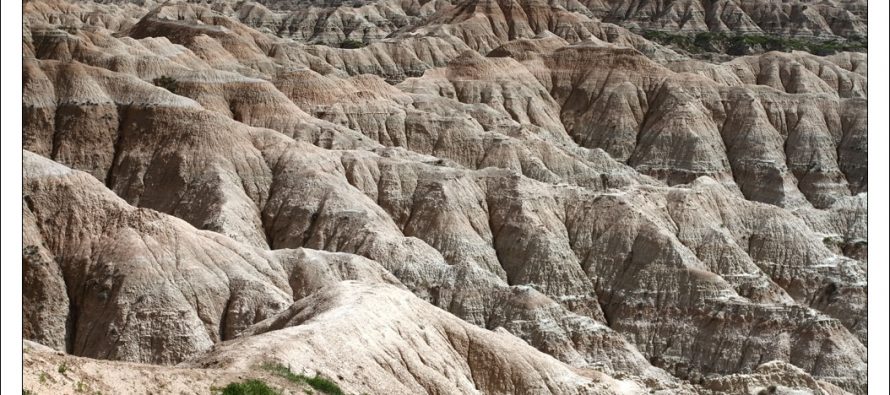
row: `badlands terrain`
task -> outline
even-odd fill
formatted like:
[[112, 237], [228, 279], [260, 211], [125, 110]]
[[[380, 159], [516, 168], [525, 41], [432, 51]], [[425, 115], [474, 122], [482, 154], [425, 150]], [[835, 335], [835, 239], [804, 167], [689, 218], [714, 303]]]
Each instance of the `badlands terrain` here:
[[865, 394], [868, 390], [867, 99], [866, 0], [399, 0], [125, 1], [29, 0], [23, 4], [23, 236], [24, 394], [210, 394], [254, 383], [277, 393], [418, 394]]

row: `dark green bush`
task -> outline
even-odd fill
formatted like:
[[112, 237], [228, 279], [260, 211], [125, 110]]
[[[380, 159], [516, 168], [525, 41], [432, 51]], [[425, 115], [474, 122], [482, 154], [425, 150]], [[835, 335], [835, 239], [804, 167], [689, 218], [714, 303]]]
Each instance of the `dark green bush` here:
[[344, 394], [337, 384], [321, 376], [317, 375], [313, 377], [293, 373], [289, 368], [280, 364], [272, 364], [263, 364], [263, 369], [269, 371], [294, 383], [305, 383], [318, 391], [330, 395], [342, 395]]
[[348, 49], [356, 49], [361, 48], [365, 46], [365, 43], [364, 43], [360, 41], [349, 39], [342, 41], [339, 48]]
[[274, 390], [261, 380], [252, 379], [239, 383], [231, 383], [222, 389], [221, 395], [279, 395], [279, 392]]
[[310, 378], [305, 376], [304, 381], [308, 384], [313, 388], [323, 393], [331, 395], [343, 395], [342, 391], [337, 384], [323, 377], [317, 375]]
[[694, 46], [703, 50], [710, 52], [715, 52], [720, 50], [714, 46], [717, 40], [717, 36], [713, 33], [707, 32], [703, 32], [695, 35], [693, 42]]
[[425, 71], [426, 70], [410, 69], [409, 70], [405, 70], [404, 73], [406, 77], [420, 77], [424, 75]]
[[153, 79], [153, 84], [163, 88], [175, 94], [178, 87], [178, 81], [174, 78], [165, 75], [160, 77]]
[[777, 389], [778, 389], [776, 385], [771, 385], [766, 388], [763, 389], [758, 392], [758, 395], [772, 395], [777, 393]]
[[38, 257], [38, 253], [39, 251], [37, 246], [35, 245], [26, 245], [28, 246], [24, 246], [22, 250], [22, 254], [24, 258], [36, 258]]

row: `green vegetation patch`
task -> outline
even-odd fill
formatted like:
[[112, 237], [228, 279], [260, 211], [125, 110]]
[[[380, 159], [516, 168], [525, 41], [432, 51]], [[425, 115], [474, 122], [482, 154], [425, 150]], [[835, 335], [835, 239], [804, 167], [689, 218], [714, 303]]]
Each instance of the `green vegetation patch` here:
[[153, 84], [160, 87], [164, 88], [172, 93], [176, 93], [178, 86], [178, 82], [175, 78], [164, 75], [160, 77], [153, 79]]
[[763, 389], [758, 392], [758, 395], [772, 395], [777, 393], [777, 389], [778, 389], [776, 385], [769, 385], [768, 387]]
[[339, 48], [348, 49], [354, 49], [363, 48], [366, 44], [360, 41], [349, 39], [342, 41]]
[[866, 52], [868, 46], [866, 37], [855, 36], [845, 39], [795, 38], [771, 35], [753, 34], [738, 34], [703, 32], [695, 34], [684, 34], [653, 30], [647, 30], [640, 33], [647, 39], [663, 45], [675, 47], [693, 54], [710, 53], [724, 53], [735, 56], [771, 51], [790, 52], [794, 50], [805, 51], [818, 55], [823, 56], [845, 51], [858, 52]]
[[342, 391], [337, 384], [323, 377], [317, 375], [313, 377], [304, 377], [305, 382], [315, 389], [323, 393], [331, 395], [343, 395]]
[[264, 381], [253, 379], [238, 383], [231, 383], [221, 390], [220, 394], [225, 395], [280, 395], [280, 393], [268, 386]]
[[263, 369], [286, 379], [291, 382], [300, 384], [303, 383], [322, 393], [330, 395], [343, 395], [344, 393], [337, 384], [332, 381], [317, 374], [313, 377], [293, 373], [288, 367], [278, 364], [267, 363], [262, 366]]

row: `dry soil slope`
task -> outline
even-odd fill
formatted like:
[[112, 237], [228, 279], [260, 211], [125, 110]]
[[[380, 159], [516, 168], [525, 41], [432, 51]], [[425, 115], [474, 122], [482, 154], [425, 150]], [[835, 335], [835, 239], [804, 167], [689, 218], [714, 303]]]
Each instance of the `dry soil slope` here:
[[[733, 374], [774, 359], [795, 363], [811, 374], [858, 392], [864, 390], [866, 319], [865, 247], [861, 225], [864, 195], [850, 196], [867, 190], [864, 115], [864, 57], [845, 54], [823, 59], [805, 54], [769, 54], [706, 67], [689, 61], [658, 63], [635, 51], [596, 40], [571, 44], [573, 37], [547, 34], [553, 16], [585, 19], [540, 4], [523, 16], [500, 4], [478, 3], [438, 7], [427, 24], [418, 24], [359, 51], [302, 44], [256, 30], [229, 17], [234, 10], [171, 2], [115, 27], [92, 15], [87, 3], [40, 2], [28, 4], [24, 48], [26, 148], [92, 175], [89, 188], [115, 191], [52, 216], [45, 209], [35, 215], [34, 243], [22, 255], [38, 268], [34, 282], [50, 284], [32, 297], [53, 304], [51, 313], [25, 309], [34, 317], [28, 337], [80, 355], [168, 363], [232, 337], [309, 293], [296, 285], [306, 273], [294, 271], [309, 253], [281, 256], [279, 249], [304, 247], [359, 254], [375, 261], [407, 287], [417, 295], [471, 323], [491, 329], [500, 326], [568, 364], [633, 375], [655, 388], [676, 388], [676, 381], [649, 363], [703, 386], [702, 373]], [[260, 261], [216, 249], [226, 265], [211, 264], [212, 273], [239, 272], [237, 289], [208, 276], [200, 298], [178, 297], [174, 280], [170, 296], [149, 302], [181, 304], [187, 319], [181, 329], [162, 314], [157, 327], [111, 325], [108, 317], [97, 320], [99, 330], [70, 330], [65, 321], [95, 307], [87, 296], [64, 293], [65, 283], [94, 275], [78, 262], [104, 261], [94, 239], [131, 243], [97, 229], [144, 226], [155, 221], [150, 210], [126, 208], [128, 204], [175, 215], [195, 227], [227, 235], [275, 270], [254, 272]], [[177, 246], [146, 244], [152, 261], [181, 258]], [[179, 79], [176, 95], [146, 82], [166, 73]], [[94, 221], [79, 210], [111, 207], [117, 222]], [[151, 275], [125, 265], [138, 278], [132, 291], [158, 286]], [[201, 248], [187, 246], [187, 257], [206, 267]], [[427, 70], [393, 87], [383, 80], [404, 79], [406, 70]], [[112, 345], [99, 341], [108, 327], [122, 340]], [[145, 338], [156, 338], [176, 346], [155, 351]], [[481, 29], [489, 39], [474, 42], [464, 33]], [[68, 219], [93, 226], [72, 234]], [[802, 208], [792, 212], [746, 199]], [[61, 195], [42, 201], [43, 207], [56, 207]], [[269, 287], [280, 294], [254, 295], [257, 289]], [[128, 294], [116, 314], [131, 307]], [[159, 314], [155, 304], [141, 314]]]
[[[91, 177], [25, 151], [26, 279], [25, 312], [35, 312], [38, 305], [74, 307], [68, 313], [42, 311], [45, 315], [26, 319], [26, 336], [50, 345], [70, 341], [73, 353], [104, 359], [139, 359], [158, 363], [169, 362], [175, 353], [192, 356], [208, 349], [211, 343], [238, 336], [245, 340], [227, 343], [208, 355], [199, 357], [191, 364], [249, 371], [266, 362], [285, 363], [299, 371], [314, 370], [330, 377], [343, 377], [346, 390], [405, 393], [420, 390], [449, 393], [480, 391], [484, 393], [612, 393], [620, 385], [636, 387], [635, 382], [619, 383], [601, 373], [576, 371], [502, 330], [498, 333], [473, 326], [415, 297], [376, 263], [354, 256], [305, 250], [281, 250], [271, 253], [249, 248], [212, 232], [198, 231], [177, 219], [149, 210], [130, 208]], [[94, 390], [112, 386], [115, 393], [124, 389], [112, 377], [126, 372], [107, 372], [115, 365], [75, 359], [72, 369]], [[234, 376], [219, 369], [176, 373], [176, 369], [158, 369], [123, 364], [124, 368], [149, 371], [178, 386], [192, 375], [200, 382], [216, 375]], [[65, 289], [73, 290], [69, 303], [52, 303], [67, 297]], [[30, 362], [44, 365], [48, 356]], [[130, 383], [142, 389], [152, 386], [144, 383]], [[62, 384], [74, 380], [63, 373]], [[51, 384], [45, 380], [41, 385], [58, 385], [54, 376]], [[70, 324], [54, 322], [67, 317]], [[49, 214], [51, 206], [63, 209]], [[362, 282], [339, 282], [351, 278]], [[54, 325], [59, 332], [46, 331]]]

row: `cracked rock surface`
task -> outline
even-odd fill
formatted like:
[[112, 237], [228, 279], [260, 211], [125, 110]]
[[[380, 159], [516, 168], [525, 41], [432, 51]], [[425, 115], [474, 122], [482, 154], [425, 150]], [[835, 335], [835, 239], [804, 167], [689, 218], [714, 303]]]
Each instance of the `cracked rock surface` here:
[[851, 38], [866, 34], [866, 2], [690, 1], [389, 0], [327, 1], [129, 1], [31, 0], [23, 6], [23, 290], [25, 389], [40, 393], [73, 393], [88, 388], [105, 393], [201, 393], [249, 378], [263, 379], [285, 394], [305, 390], [262, 367], [279, 363], [296, 373], [328, 377], [348, 393], [440, 394], [773, 393], [859, 394], [868, 392], [867, 54], [846, 51], [822, 57], [802, 51], [758, 53], [717, 62], [693, 59], [633, 32], [648, 28], [689, 35], [704, 31], [778, 35], [799, 40]]

